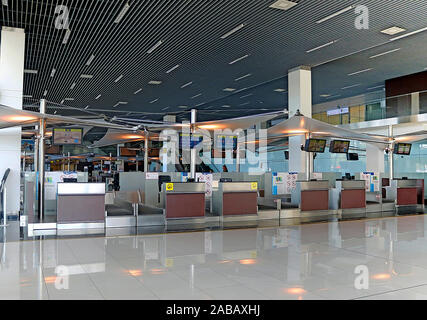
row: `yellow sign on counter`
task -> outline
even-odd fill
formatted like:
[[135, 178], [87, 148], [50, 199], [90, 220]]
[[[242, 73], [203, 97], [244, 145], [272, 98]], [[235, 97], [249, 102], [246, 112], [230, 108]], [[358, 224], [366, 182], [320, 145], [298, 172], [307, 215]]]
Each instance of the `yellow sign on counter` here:
[[252, 182], [251, 185], [251, 190], [257, 190], [258, 188], [257, 182]]
[[173, 191], [174, 187], [174, 184], [172, 183], [167, 183], [166, 186], [166, 190], [169, 191]]

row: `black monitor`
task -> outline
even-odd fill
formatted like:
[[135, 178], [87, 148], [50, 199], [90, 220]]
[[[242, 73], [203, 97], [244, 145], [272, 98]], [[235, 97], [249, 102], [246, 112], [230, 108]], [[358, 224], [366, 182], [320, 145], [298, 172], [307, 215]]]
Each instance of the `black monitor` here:
[[350, 141], [338, 140], [333, 140], [330, 142], [330, 146], [329, 149], [330, 153], [348, 153], [350, 144]]
[[285, 160], [289, 160], [289, 151], [284, 151], [285, 156]]
[[82, 145], [83, 130], [82, 128], [53, 128], [53, 144], [56, 145]]
[[326, 140], [322, 139], [307, 139], [305, 145], [304, 151], [309, 152], [324, 153], [326, 145]]
[[232, 182], [232, 179], [230, 178], [220, 178], [220, 182]]
[[394, 148], [394, 154], [403, 155], [410, 155], [411, 149], [412, 144], [404, 143], [397, 143]]
[[161, 187], [163, 183], [166, 183], [171, 182], [171, 177], [166, 175], [160, 175], [158, 178], [158, 187], [159, 191], [161, 191]]
[[345, 173], [345, 176], [347, 180], [351, 180], [351, 174], [349, 173]]
[[358, 161], [359, 159], [359, 155], [356, 153], [347, 153], [347, 160], [352, 161]]
[[78, 182], [77, 178], [63, 178], [63, 182], [66, 183], [76, 183]]

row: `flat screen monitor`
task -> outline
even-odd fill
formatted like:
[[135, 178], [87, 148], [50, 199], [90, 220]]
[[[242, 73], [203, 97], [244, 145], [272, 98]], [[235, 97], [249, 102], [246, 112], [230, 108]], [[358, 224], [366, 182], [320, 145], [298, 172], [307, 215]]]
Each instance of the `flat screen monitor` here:
[[285, 160], [289, 160], [289, 151], [284, 151], [285, 156]]
[[350, 141], [338, 140], [332, 140], [329, 148], [330, 153], [348, 153], [350, 144]]
[[54, 128], [53, 131], [53, 144], [56, 145], [78, 145], [82, 144], [83, 129], [81, 128]]
[[410, 155], [411, 149], [412, 144], [402, 143], [397, 143], [394, 148], [394, 154], [403, 155]]
[[320, 153], [324, 153], [326, 145], [326, 140], [322, 139], [308, 139], [306, 140], [305, 149], [303, 149], [307, 152], [313, 152]]
[[358, 161], [359, 159], [359, 155], [356, 153], [347, 153], [347, 160], [352, 161]]

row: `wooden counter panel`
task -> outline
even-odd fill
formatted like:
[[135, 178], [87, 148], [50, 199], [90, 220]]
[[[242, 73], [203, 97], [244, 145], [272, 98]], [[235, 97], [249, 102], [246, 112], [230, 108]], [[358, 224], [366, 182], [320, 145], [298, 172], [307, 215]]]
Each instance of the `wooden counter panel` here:
[[232, 192], [230, 193], [223, 193], [223, 215], [240, 215], [253, 214], [257, 214], [257, 192]]
[[170, 193], [166, 195], [166, 218], [182, 218], [205, 217], [205, 193]]

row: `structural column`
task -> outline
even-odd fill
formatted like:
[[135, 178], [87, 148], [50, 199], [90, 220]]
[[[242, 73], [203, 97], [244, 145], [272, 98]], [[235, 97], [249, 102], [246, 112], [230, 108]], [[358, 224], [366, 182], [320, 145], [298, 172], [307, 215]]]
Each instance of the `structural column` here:
[[[2, 27], [1, 34], [0, 65], [0, 104], [8, 106], [17, 109], [22, 109], [25, 46], [25, 36], [24, 29]], [[20, 167], [21, 145], [21, 127], [5, 129], [0, 130], [0, 176], [2, 177], [7, 168], [11, 169], [6, 186], [7, 188], [7, 214], [18, 214], [20, 207]]]
[[191, 148], [191, 142], [193, 139], [193, 134], [195, 130], [194, 124], [196, 123], [197, 119], [197, 110], [195, 109], [191, 109], [191, 127], [190, 146], [190, 157], [191, 155], [190, 162], [190, 175], [192, 179], [195, 179], [196, 171], [196, 148]]
[[366, 146], [366, 170], [369, 172], [384, 173], [384, 151], [382, 148], [372, 144], [367, 143]]
[[[288, 71], [288, 103], [289, 117], [294, 116], [298, 109], [304, 116], [311, 118], [312, 116], [312, 99], [311, 68], [307, 66], [302, 66], [295, 68]], [[312, 154], [301, 151], [301, 145], [305, 143], [306, 138], [303, 134], [299, 136], [293, 136], [289, 138], [289, 172], [307, 173], [307, 179], [310, 179], [310, 173], [313, 169], [313, 159]]]
[[148, 145], [149, 139], [147, 134], [144, 139], [144, 172], [148, 172], [148, 149], [149, 151]]

